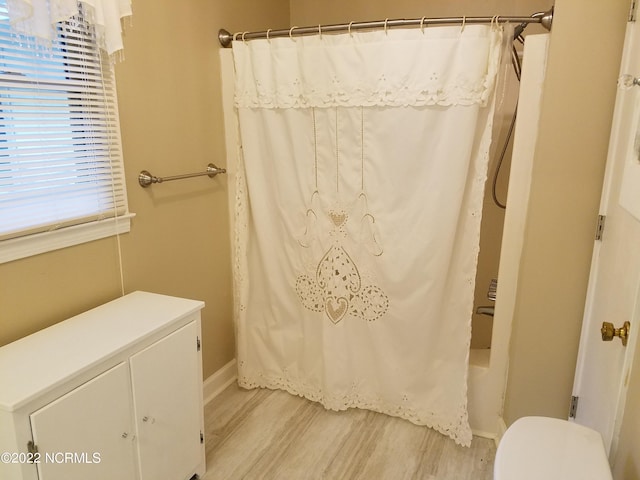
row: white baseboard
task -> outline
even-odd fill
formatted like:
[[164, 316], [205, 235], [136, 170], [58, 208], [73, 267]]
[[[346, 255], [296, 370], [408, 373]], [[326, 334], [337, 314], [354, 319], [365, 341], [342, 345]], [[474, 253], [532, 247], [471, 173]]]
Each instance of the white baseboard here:
[[223, 391], [223, 390], [237, 379], [237, 368], [235, 359], [233, 359], [206, 379], [203, 384], [203, 391], [204, 403], [205, 405]]
[[491, 439], [495, 440], [496, 438], [496, 434], [492, 432], [488, 432], [480, 430], [472, 429], [472, 434], [475, 436], [483, 438]]
[[498, 429], [497, 434], [495, 437], [496, 448], [499, 445], [500, 441], [507, 429], [507, 427], [503, 417], [498, 417]]

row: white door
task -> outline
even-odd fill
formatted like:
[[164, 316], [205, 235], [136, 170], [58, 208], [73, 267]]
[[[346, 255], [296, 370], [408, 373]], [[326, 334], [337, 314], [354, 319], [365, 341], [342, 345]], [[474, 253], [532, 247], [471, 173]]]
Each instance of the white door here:
[[[573, 392], [578, 402], [573, 420], [600, 432], [611, 457], [615, 454], [627, 387], [625, 380], [629, 377], [640, 321], [640, 132], [640, 86], [633, 86], [633, 77], [640, 77], [640, 22], [629, 22], [627, 28], [621, 74], [630, 74], [626, 81], [627, 87], [619, 86], [617, 95], [600, 211], [605, 217], [602, 239], [595, 242], [593, 259]], [[631, 323], [626, 347], [620, 338], [603, 342], [601, 329], [604, 322], [609, 322], [619, 329], [627, 321]]]
[[135, 480], [134, 434], [132, 430], [130, 382], [127, 364], [122, 363], [116, 366], [30, 415], [34, 442], [37, 446], [40, 457], [37, 466], [39, 480], [114, 480]]
[[194, 321], [133, 356], [130, 361], [135, 414], [138, 437], [141, 480], [172, 480], [190, 478], [196, 467], [200, 464], [203, 446], [201, 442], [202, 382], [198, 366], [200, 362], [200, 353], [197, 346], [198, 338], [198, 324]]

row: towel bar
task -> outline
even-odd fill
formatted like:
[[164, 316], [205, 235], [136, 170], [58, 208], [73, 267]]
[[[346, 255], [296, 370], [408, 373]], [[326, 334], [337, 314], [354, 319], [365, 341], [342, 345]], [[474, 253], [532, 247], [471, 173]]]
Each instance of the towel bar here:
[[169, 181], [207, 175], [212, 178], [221, 173], [226, 173], [226, 169], [218, 167], [212, 163], [209, 163], [206, 171], [202, 172], [187, 174], [165, 177], [158, 177], [154, 176], [149, 172], [145, 170], [141, 171], [138, 177], [138, 181], [141, 187], [145, 188], [155, 183], [161, 183]]

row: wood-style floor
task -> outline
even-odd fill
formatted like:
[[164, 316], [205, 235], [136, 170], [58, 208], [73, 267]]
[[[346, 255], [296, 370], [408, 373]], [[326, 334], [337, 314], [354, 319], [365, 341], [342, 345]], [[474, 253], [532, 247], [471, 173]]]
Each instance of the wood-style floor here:
[[288, 480], [311, 480], [315, 479], [338, 480], [360, 479], [375, 480], [427, 479], [442, 480], [492, 480], [495, 445], [493, 440], [474, 437], [470, 448], [457, 446], [453, 441], [431, 429], [414, 425], [408, 421], [360, 409], [337, 412], [326, 410], [321, 405], [284, 392], [265, 389], [245, 390], [233, 384], [205, 406], [207, 473], [203, 480], [269, 479]]

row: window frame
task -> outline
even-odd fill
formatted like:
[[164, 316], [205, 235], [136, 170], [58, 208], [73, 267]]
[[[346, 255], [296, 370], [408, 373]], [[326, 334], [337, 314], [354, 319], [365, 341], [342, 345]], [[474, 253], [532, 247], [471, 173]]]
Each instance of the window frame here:
[[[115, 87], [115, 73], [113, 64], [104, 51], [99, 51], [101, 69], [100, 80], [102, 86], [106, 80], [114, 82], [107, 103], [115, 105], [115, 125], [117, 132], [113, 139], [110, 135], [108, 142], [110, 152], [112, 144], [116, 152], [115, 157], [110, 153], [108, 163], [112, 167], [116, 164], [118, 173], [111, 175], [109, 182], [113, 184], [119, 179], [118, 198], [112, 197], [113, 209], [92, 214], [83, 219], [76, 217], [70, 222], [61, 221], [61, 225], [42, 228], [34, 232], [35, 224], [20, 230], [17, 234], [0, 240], [0, 264], [76, 245], [130, 232], [130, 221], [135, 215], [129, 211], [125, 180], [119, 119], [117, 117], [117, 93]], [[78, 102], [73, 96], [75, 92], [68, 90], [68, 107], [71, 113], [70, 118], [76, 113], [85, 117], [83, 110], [89, 107], [87, 103]], [[73, 133], [69, 144], [77, 154], [83, 148], [76, 141], [88, 134], [85, 128]], [[57, 41], [62, 48], [67, 44], [75, 41], [76, 37], [66, 35], [67, 29], [59, 28]], [[39, 42], [32, 38], [17, 34], [18, 38], [29, 38], [26, 48], [30, 49]], [[75, 25], [82, 23], [82, 28], [87, 28], [86, 23], [81, 15], [71, 20]], [[94, 32], [91, 47], [99, 50]], [[71, 57], [63, 55], [63, 65], [70, 65], [66, 60]], [[32, 83], [33, 79], [25, 78], [23, 84]], [[74, 29], [74, 24], [67, 24], [68, 30]], [[105, 73], [105, 67], [111, 70]], [[6, 8], [6, 3], [2, 2]]]

